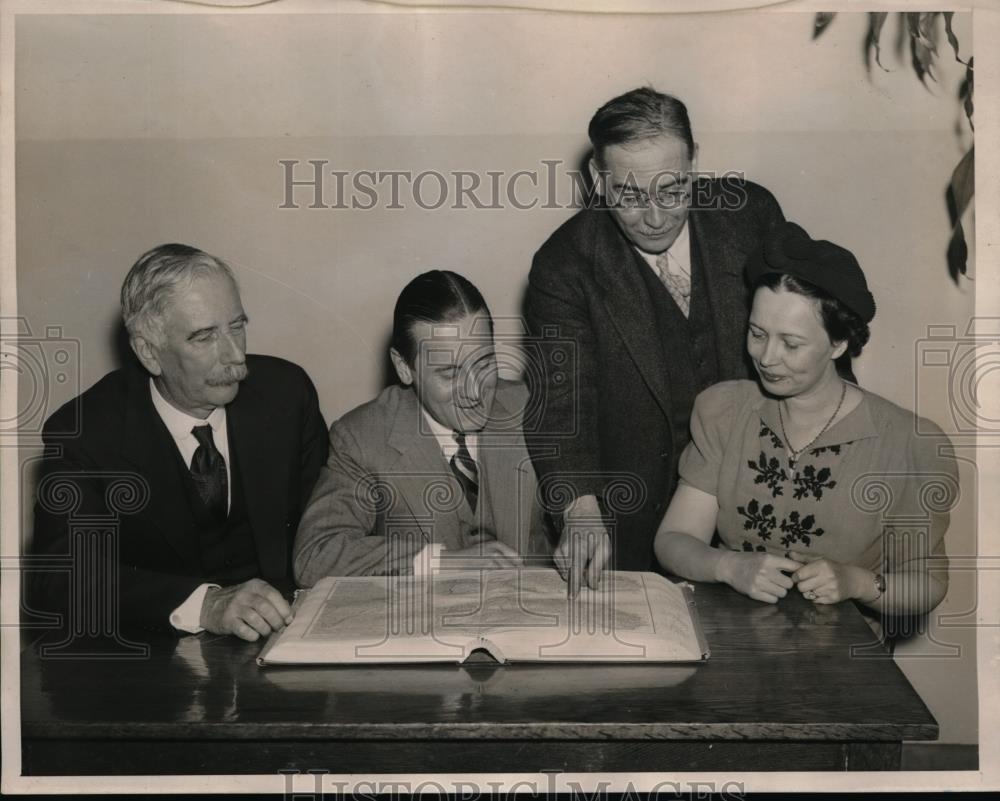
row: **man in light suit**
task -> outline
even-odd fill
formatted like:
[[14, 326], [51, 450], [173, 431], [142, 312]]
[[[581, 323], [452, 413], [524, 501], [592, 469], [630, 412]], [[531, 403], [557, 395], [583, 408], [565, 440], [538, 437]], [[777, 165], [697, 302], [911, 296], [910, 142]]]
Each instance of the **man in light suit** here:
[[777, 203], [767, 189], [741, 179], [694, 179], [697, 151], [684, 103], [650, 88], [638, 88], [608, 102], [597, 111], [588, 126], [593, 152], [589, 168], [603, 205], [583, 209], [554, 232], [534, 256], [526, 299], [527, 324], [543, 350], [571, 341], [575, 356], [568, 376], [554, 370], [541, 371], [548, 379], [530, 388], [541, 417], [527, 440], [547, 501], [562, 532], [554, 557], [574, 595], [583, 580], [594, 587], [606, 565], [628, 570], [653, 570], [652, 537], [674, 489], [679, 456], [689, 439], [689, 419], [695, 395], [717, 381], [752, 377], [744, 346], [750, 301], [742, 270], [749, 254], [759, 249], [765, 233], [784, 218]]
[[296, 535], [293, 558], [296, 581], [308, 587], [326, 575], [403, 575], [439, 559], [443, 565], [467, 560], [478, 567], [513, 567], [521, 565], [525, 556], [546, 557], [550, 550], [535, 493], [537, 483], [521, 430], [521, 414], [528, 395], [523, 385], [498, 379], [491, 315], [479, 291], [465, 278], [453, 272], [433, 271], [418, 276], [403, 289], [395, 308], [390, 355], [400, 383], [384, 389], [376, 398], [344, 415], [330, 430], [331, 450]]
[[[77, 565], [84, 603], [116, 602], [125, 628], [164, 628], [193, 633], [203, 630], [255, 640], [285, 626], [292, 615], [279, 589], [291, 589], [290, 546], [299, 517], [327, 453], [326, 429], [312, 382], [300, 367], [278, 358], [245, 354], [247, 318], [231, 269], [221, 260], [190, 246], [173, 244], [151, 249], [135, 263], [124, 282], [121, 295], [123, 318], [138, 362], [108, 374], [75, 401], [58, 410], [46, 423], [44, 441], [52, 456], [45, 462], [35, 509], [34, 554], [56, 558], [73, 551], [73, 520], [106, 513], [122, 477], [137, 484], [135, 503], [118, 518], [118, 577], [116, 587]], [[35, 604], [73, 616], [82, 598], [73, 598], [64, 574], [49, 572], [37, 575]], [[80, 431], [68, 437], [75, 408], [79, 409]], [[77, 501], [72, 509], [63, 502], [69, 496]]]

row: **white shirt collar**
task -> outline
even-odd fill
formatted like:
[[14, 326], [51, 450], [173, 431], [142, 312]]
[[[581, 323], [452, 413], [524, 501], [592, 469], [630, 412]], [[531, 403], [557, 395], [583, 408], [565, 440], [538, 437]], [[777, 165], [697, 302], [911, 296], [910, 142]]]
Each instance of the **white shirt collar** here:
[[[679, 267], [682, 272], [690, 276], [690, 244], [688, 222], [686, 221], [677, 237], [666, 252], [674, 265]], [[636, 250], [648, 265], [659, 275], [659, 269], [657, 262], [658, 254], [649, 254], [634, 245]]]
[[[421, 411], [447, 462], [458, 450], [458, 444], [454, 437], [455, 432], [448, 427], [443, 425], [434, 418], [421, 406]], [[478, 435], [475, 431], [465, 435], [465, 443], [473, 460], [477, 461], [477, 451]]]
[[225, 407], [216, 407], [206, 419], [194, 417], [176, 408], [165, 399], [159, 391], [153, 379], [151, 377], [149, 381], [153, 405], [175, 441], [179, 441], [188, 436], [193, 437], [191, 432], [194, 427], [209, 424], [213, 430], [213, 440], [218, 444], [223, 433], [226, 416]]

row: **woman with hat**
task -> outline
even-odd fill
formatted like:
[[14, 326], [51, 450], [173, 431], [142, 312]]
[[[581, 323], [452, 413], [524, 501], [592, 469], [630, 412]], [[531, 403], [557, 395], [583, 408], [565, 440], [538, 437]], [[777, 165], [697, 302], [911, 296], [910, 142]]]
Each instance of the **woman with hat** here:
[[812, 240], [800, 226], [786, 222], [774, 229], [746, 270], [754, 292], [746, 344], [760, 381], [729, 381], [712, 386], [697, 397], [691, 419], [692, 439], [680, 459], [680, 483], [658, 530], [653, 548], [662, 566], [676, 575], [699, 581], [720, 581], [757, 600], [774, 603], [794, 590], [818, 605], [852, 599], [876, 611], [898, 615], [924, 613], [939, 604], [948, 588], [943, 538], [958, 491], [957, 471], [948, 440], [939, 428], [892, 403], [841, 378], [836, 364], [859, 354], [867, 341], [876, 306], [859, 264], [850, 252], [829, 242]]

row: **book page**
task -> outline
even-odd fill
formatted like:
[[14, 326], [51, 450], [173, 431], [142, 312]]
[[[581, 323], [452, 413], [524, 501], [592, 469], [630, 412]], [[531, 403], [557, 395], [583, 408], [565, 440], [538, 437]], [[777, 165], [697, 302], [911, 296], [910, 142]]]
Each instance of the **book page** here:
[[584, 587], [575, 599], [568, 599], [567, 586], [554, 569], [441, 572], [431, 581], [409, 577], [327, 577], [297, 601], [295, 620], [260, 656], [265, 663], [389, 663], [435, 661], [461, 662], [474, 650], [482, 646], [501, 661], [667, 661], [700, 659], [702, 651], [683, 589], [654, 574], [607, 572], [597, 591]]
[[[464, 575], [434, 580], [433, 589], [429, 582], [408, 577], [327, 577], [307, 592], [292, 624], [280, 635], [280, 641], [262, 655], [265, 662], [380, 662], [461, 661], [477, 646], [479, 625], [476, 616], [481, 605], [481, 582], [476, 574], [470, 577]], [[446, 615], [449, 623], [441, 622]]]
[[702, 649], [683, 589], [654, 574], [617, 572], [606, 572], [598, 589], [583, 587], [576, 598], [569, 600], [566, 585], [554, 570], [498, 571], [491, 574], [483, 620], [487, 629], [483, 633], [509, 660], [566, 661], [584, 660], [599, 661], [695, 660], [702, 659]]

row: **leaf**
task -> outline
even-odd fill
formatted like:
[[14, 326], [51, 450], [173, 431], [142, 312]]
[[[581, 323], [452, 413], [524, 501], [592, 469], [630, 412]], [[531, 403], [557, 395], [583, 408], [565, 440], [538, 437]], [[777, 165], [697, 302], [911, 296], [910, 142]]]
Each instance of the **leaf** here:
[[953, 281], [957, 284], [959, 275], [967, 275], [968, 248], [963, 227], [959, 222], [954, 228], [947, 247], [946, 256], [949, 273]]
[[965, 78], [960, 89], [960, 96], [963, 101], [963, 106], [971, 127], [974, 132], [973, 115], [973, 98], [974, 80], [973, 57], [970, 57], [967, 67]]
[[937, 29], [935, 25], [936, 18], [939, 12], [918, 13], [918, 30], [921, 42], [932, 54], [937, 55], [937, 48], [936, 44], [937, 34]]
[[814, 40], [822, 34], [830, 24], [836, 15], [836, 12], [818, 12], [815, 17], [814, 22], [813, 36], [812, 37]]
[[911, 49], [912, 65], [920, 81], [926, 86], [926, 77], [935, 80], [932, 70], [934, 53], [932, 44], [924, 35], [921, 29], [921, 18], [924, 14], [913, 12], [909, 12], [904, 14], [906, 20], [911, 43]]
[[949, 213], [953, 226], [952, 234], [949, 240], [946, 255], [949, 272], [953, 280], [957, 282], [958, 276], [967, 274], [968, 248], [961, 219], [974, 194], [974, 146], [963, 157], [953, 172], [946, 194]]
[[953, 32], [952, 23], [954, 12], [943, 12], [946, 36], [949, 43], [952, 47], [955, 55], [956, 61], [963, 64], [969, 63], [964, 61], [960, 57], [959, 53], [960, 47], [957, 37]]
[[875, 63], [886, 72], [890, 71], [882, 65], [880, 59], [880, 39], [883, 26], [888, 16], [888, 12], [869, 12], [869, 31], [868, 46], [866, 49], [866, 65], [870, 64], [869, 59], [869, 53], [872, 47], [875, 51]]
[[955, 202], [955, 211], [958, 218], [963, 215], [974, 194], [974, 145], [963, 157], [953, 172], [949, 187]]
[[936, 81], [935, 77], [932, 70], [933, 64], [933, 53], [917, 39], [912, 39], [912, 59], [914, 68], [920, 81], [926, 86], [926, 78]]

